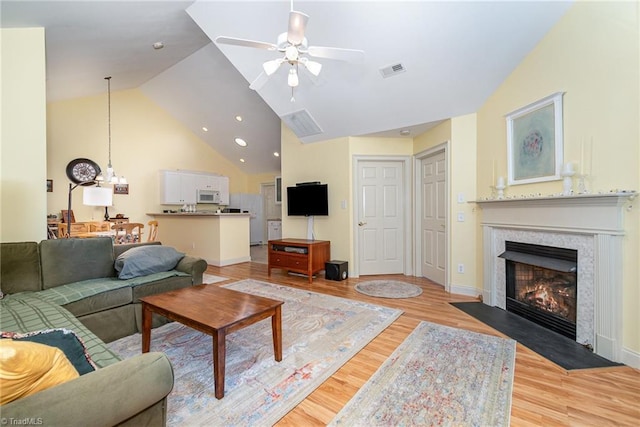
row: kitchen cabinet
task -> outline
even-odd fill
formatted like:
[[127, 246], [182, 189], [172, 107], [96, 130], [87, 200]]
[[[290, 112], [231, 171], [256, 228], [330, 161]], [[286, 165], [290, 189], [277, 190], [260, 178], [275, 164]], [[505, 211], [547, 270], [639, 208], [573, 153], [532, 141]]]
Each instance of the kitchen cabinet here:
[[174, 171], [162, 171], [161, 180], [161, 204], [173, 204], [177, 205], [188, 204], [196, 204], [196, 198], [195, 183], [196, 185], [195, 175]]
[[268, 240], [278, 240], [282, 238], [282, 221], [280, 220], [273, 220], [269, 219], [271, 220], [267, 220], [268, 238]]
[[220, 205], [229, 205], [229, 177], [210, 174], [193, 172], [164, 170], [160, 172], [160, 203], [170, 205], [197, 204], [197, 189], [220, 191]]

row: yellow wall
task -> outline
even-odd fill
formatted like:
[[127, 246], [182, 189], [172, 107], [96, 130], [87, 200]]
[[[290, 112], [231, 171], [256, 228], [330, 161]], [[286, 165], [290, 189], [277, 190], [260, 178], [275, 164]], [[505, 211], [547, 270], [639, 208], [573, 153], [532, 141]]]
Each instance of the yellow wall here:
[[27, 28], [25, 29], [0, 29], [1, 61], [0, 79], [1, 83], [0, 124], [1, 128], [0, 173], [0, 242], [21, 241], [39, 241], [46, 238], [46, 140], [45, 36], [43, 28]]
[[[475, 244], [476, 238], [476, 212], [475, 205], [468, 202], [476, 199], [475, 177], [476, 173], [476, 152], [477, 142], [476, 138], [477, 126], [475, 113], [448, 120], [419, 136], [414, 139], [414, 154], [419, 155], [423, 152], [448, 142], [449, 197], [448, 204], [448, 221], [450, 233], [448, 242], [447, 267], [451, 292], [473, 295], [477, 295], [481, 292], [477, 289]], [[457, 222], [458, 213], [464, 214], [465, 222]], [[464, 273], [458, 273], [457, 267], [459, 263], [464, 265]], [[463, 202], [458, 202], [458, 195], [463, 196]]]
[[[354, 249], [353, 222], [354, 202], [356, 198], [353, 192], [353, 156], [410, 156], [412, 152], [412, 140], [403, 138], [349, 137], [307, 144], [301, 143], [294, 133], [283, 124], [282, 129], [282, 172], [283, 202], [282, 206], [283, 218], [282, 233], [284, 238], [307, 238], [307, 219], [303, 217], [290, 217], [286, 215], [287, 210], [286, 187], [294, 185], [298, 182], [317, 181], [328, 184], [329, 192], [329, 216], [325, 217], [318, 216], [314, 218], [315, 238], [319, 240], [331, 240], [331, 258], [348, 261], [353, 265]], [[341, 205], [343, 201], [347, 204], [344, 210]]]
[[[506, 176], [506, 135], [505, 114], [558, 91], [564, 91], [564, 147], [565, 161], [581, 161], [581, 139], [593, 140], [593, 168], [591, 190], [608, 191], [612, 189], [640, 189], [639, 68], [639, 19], [638, 2], [578, 2], [569, 11], [512, 73], [478, 112], [478, 157], [477, 196], [486, 196], [490, 194], [492, 160], [497, 160], [499, 175]], [[639, 209], [635, 207], [625, 213], [623, 309], [623, 346], [640, 353], [640, 248]], [[507, 189], [507, 194], [514, 196], [539, 192], [543, 194], [562, 192], [561, 180], [548, 183], [514, 186]], [[476, 244], [479, 263], [482, 255], [480, 242]], [[482, 272], [480, 267], [477, 276], [479, 289]]]
[[[114, 195], [114, 206], [108, 209], [110, 214], [123, 213], [133, 221], [146, 223], [151, 218], [146, 216], [146, 212], [157, 212], [164, 208], [180, 208], [175, 206], [163, 206], [159, 204], [159, 169], [180, 169], [216, 173], [230, 177], [230, 193], [247, 192], [250, 178], [154, 103], [138, 89], [124, 91], [112, 92], [111, 98], [112, 146], [112, 164], [117, 174], [125, 176], [129, 184], [129, 195]], [[54, 180], [54, 193], [48, 193], [48, 213], [59, 214], [61, 209], [66, 209], [69, 181], [65, 173], [66, 164], [74, 158], [84, 157], [94, 160], [105, 170], [108, 162], [108, 136], [107, 95], [102, 95], [62, 101], [48, 104], [48, 146], [47, 161], [50, 178]], [[73, 193], [73, 210], [77, 221], [99, 219], [104, 215], [104, 208], [84, 206], [82, 202], [82, 188], [77, 188]]]

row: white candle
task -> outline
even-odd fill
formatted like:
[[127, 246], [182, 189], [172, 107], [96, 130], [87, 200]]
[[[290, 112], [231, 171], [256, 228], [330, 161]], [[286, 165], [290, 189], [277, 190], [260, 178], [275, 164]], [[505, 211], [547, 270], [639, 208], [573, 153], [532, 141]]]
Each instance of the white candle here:
[[568, 174], [572, 173], [574, 172], [572, 163], [570, 162], [566, 163], [565, 163], [563, 171], [563, 173]]
[[496, 162], [494, 158], [492, 161], [492, 177], [491, 182], [494, 183], [496, 178]]
[[583, 175], [584, 175], [585, 171], [585, 167], [584, 166], [585, 162], [584, 149], [584, 138], [583, 136], [581, 143], [581, 155], [580, 170], [580, 174]]
[[499, 176], [497, 180], [497, 187], [504, 187], [505, 183], [504, 178], [505, 177]]

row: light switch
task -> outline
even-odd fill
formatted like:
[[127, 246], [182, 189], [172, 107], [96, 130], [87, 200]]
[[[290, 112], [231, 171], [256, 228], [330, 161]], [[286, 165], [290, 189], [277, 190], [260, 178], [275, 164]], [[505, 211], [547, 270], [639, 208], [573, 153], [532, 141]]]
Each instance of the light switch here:
[[464, 212], [458, 212], [457, 217], [457, 221], [460, 222], [464, 222], [465, 220], [465, 216]]
[[460, 203], [464, 203], [465, 201], [465, 197], [464, 193], [460, 192], [457, 196], [457, 202]]

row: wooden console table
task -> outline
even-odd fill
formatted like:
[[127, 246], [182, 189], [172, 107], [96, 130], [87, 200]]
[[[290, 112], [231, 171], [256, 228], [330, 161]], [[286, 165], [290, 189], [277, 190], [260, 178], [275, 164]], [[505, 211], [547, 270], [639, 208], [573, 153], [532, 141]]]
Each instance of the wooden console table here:
[[325, 269], [325, 264], [330, 258], [330, 241], [298, 239], [268, 240], [268, 276], [271, 276], [271, 268], [278, 268], [307, 275], [311, 284], [313, 279], [313, 274]]

